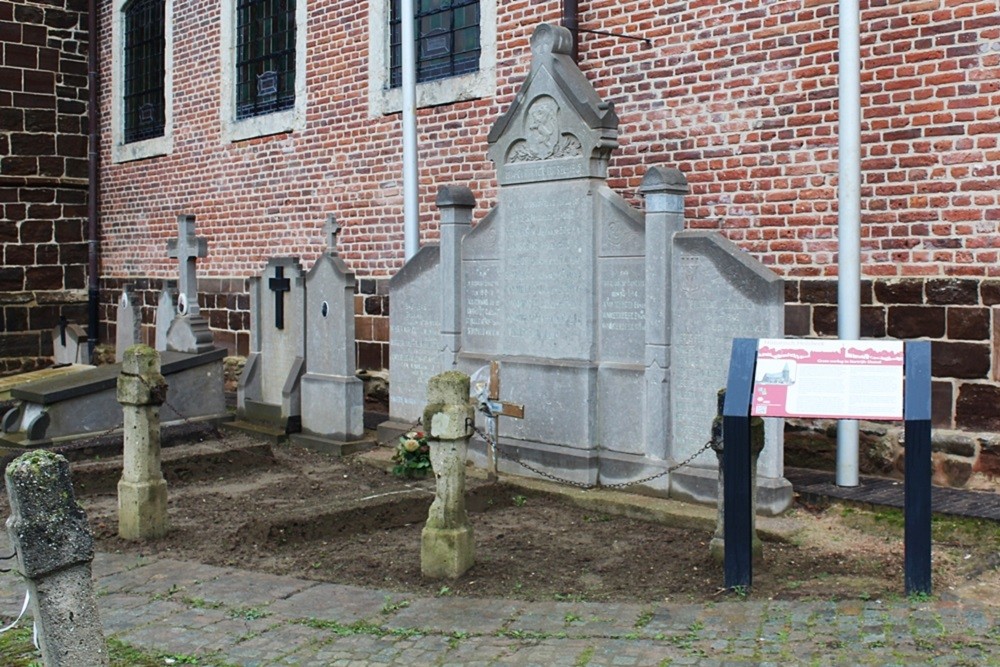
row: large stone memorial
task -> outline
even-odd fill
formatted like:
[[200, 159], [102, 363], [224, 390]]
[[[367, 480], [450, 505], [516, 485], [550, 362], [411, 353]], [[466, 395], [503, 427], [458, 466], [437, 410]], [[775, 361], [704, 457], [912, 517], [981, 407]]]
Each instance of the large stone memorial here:
[[324, 228], [329, 245], [328, 251], [319, 257], [305, 278], [306, 372], [301, 379], [301, 432], [292, 436], [292, 440], [305, 446], [331, 453], [344, 454], [370, 443], [364, 440], [364, 385], [355, 375], [354, 275], [337, 254], [336, 238], [340, 228], [331, 215]]
[[251, 310], [251, 351], [239, 380], [237, 395], [237, 413], [240, 419], [263, 424], [290, 433], [301, 430], [301, 378], [305, 370], [305, 287], [302, 267], [296, 258], [271, 258], [261, 275], [250, 279]]
[[[783, 333], [783, 288], [781, 279], [715, 232], [682, 232], [686, 179], [678, 170], [648, 167], [639, 192], [645, 199], [645, 212], [636, 210], [606, 185], [607, 163], [618, 142], [618, 119], [611, 104], [601, 100], [570, 57], [571, 35], [565, 29], [542, 24], [532, 36], [532, 68], [512, 104], [489, 132], [489, 154], [497, 168], [497, 204], [471, 232], [451, 223], [455, 208], [442, 207], [441, 248], [423, 247], [391, 281], [390, 345], [391, 349], [390, 420], [400, 426], [418, 415], [417, 394], [431, 376], [455, 368], [469, 373], [495, 359], [503, 363], [503, 393], [525, 405], [525, 419], [506, 422], [500, 438], [501, 470], [529, 474], [515, 459], [563, 479], [587, 484], [628, 482], [653, 476], [694, 455], [690, 464], [641, 485], [652, 492], [710, 502], [716, 498], [716, 460], [711, 450], [699, 452], [710, 438], [718, 389], [724, 387], [732, 337], [781, 337]], [[791, 501], [791, 485], [782, 478], [780, 424], [771, 423], [761, 467], [760, 509], [771, 513], [785, 509]], [[473, 442], [472, 459], [484, 463], [484, 448]], [[471, 219], [471, 195], [464, 200], [463, 220]]]

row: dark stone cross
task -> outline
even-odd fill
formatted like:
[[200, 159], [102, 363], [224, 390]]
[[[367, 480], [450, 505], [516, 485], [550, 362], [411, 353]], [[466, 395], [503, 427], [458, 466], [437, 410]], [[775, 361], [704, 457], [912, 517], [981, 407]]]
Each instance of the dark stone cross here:
[[289, 279], [284, 277], [284, 267], [278, 265], [275, 269], [275, 276], [269, 279], [268, 284], [269, 289], [275, 293], [275, 327], [280, 330], [284, 328], [284, 292], [288, 292], [291, 288], [291, 284]]

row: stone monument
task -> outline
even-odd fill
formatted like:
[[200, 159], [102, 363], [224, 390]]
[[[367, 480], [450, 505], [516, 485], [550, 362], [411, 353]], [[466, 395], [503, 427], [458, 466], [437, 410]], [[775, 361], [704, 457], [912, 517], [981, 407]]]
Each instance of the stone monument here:
[[140, 304], [135, 302], [129, 286], [124, 286], [117, 305], [115, 359], [119, 364], [124, 356], [125, 349], [141, 341], [141, 321]]
[[87, 342], [88, 338], [86, 329], [79, 325], [67, 322], [66, 317], [61, 317], [59, 323], [52, 331], [53, 353], [55, 365], [78, 364], [90, 364], [87, 358]]
[[[526, 406], [525, 419], [510, 422], [500, 440], [502, 470], [527, 474], [512, 458], [577, 484], [620, 483], [665, 473], [641, 486], [649, 492], [715, 503], [717, 463], [705, 447], [715, 410], [715, 392], [724, 385], [732, 337], [782, 337], [784, 298], [782, 280], [717, 233], [683, 230], [687, 179], [676, 169], [648, 167], [639, 192], [645, 199], [645, 212], [637, 210], [606, 185], [608, 161], [618, 142], [618, 119], [611, 104], [601, 100], [570, 56], [572, 35], [564, 28], [541, 24], [531, 39], [532, 67], [509, 109], [497, 120], [489, 134], [489, 154], [497, 168], [497, 203], [470, 233], [457, 224], [447, 239], [449, 208], [442, 208], [442, 246], [421, 249], [390, 282], [391, 426], [403, 429], [419, 415], [413, 392], [436, 373], [454, 368], [468, 373], [497, 359], [504, 365], [504, 389]], [[780, 424], [770, 420], [767, 444], [761, 458], [760, 509], [779, 513], [792, 502], [791, 486], [782, 476]], [[472, 439], [472, 460], [485, 464], [482, 440]], [[668, 475], [667, 469], [697, 453], [692, 463]], [[472, 197], [463, 201], [462, 220], [471, 219]]]
[[195, 215], [179, 215], [178, 220], [179, 233], [177, 238], [168, 241], [168, 256], [178, 260], [179, 271], [177, 315], [173, 319], [167, 332], [167, 349], [188, 353], [201, 353], [209, 351], [213, 348], [213, 338], [207, 321], [200, 314], [197, 287], [196, 259], [207, 256], [207, 243], [205, 239], [195, 236]]
[[117, 384], [117, 399], [123, 410], [123, 475], [118, 484], [119, 536], [127, 540], [137, 540], [161, 537], [167, 533], [167, 484], [162, 475], [160, 453], [160, 424], [159, 411], [167, 392], [167, 384], [160, 372], [160, 358], [156, 350], [144, 345], [137, 345], [127, 349]]
[[474, 549], [473, 530], [467, 515], [465, 500], [465, 467], [469, 438], [472, 432], [469, 424], [475, 413], [469, 398], [470, 381], [468, 375], [455, 371], [450, 371], [431, 378], [427, 389], [427, 404], [422, 419], [428, 436], [431, 461], [436, 480], [436, 493], [421, 538], [421, 573], [428, 578], [458, 578], [474, 564]]
[[169, 328], [176, 314], [176, 307], [172, 292], [169, 286], [164, 286], [159, 295], [155, 318], [155, 337], [154, 348], [158, 351], [164, 351], [168, 349], [168, 334]]
[[263, 424], [286, 434], [301, 431], [301, 378], [305, 370], [305, 287], [302, 267], [296, 258], [271, 258], [261, 275], [250, 279], [251, 311], [251, 327], [250, 354], [239, 380], [237, 396], [237, 414], [241, 420]]
[[305, 278], [305, 355], [307, 372], [301, 378], [301, 432], [292, 436], [293, 442], [330, 453], [343, 454], [371, 445], [371, 440], [364, 440], [364, 383], [355, 376], [354, 277], [337, 253], [336, 242], [340, 227], [331, 214], [323, 228], [330, 248], [319, 257]]
[[8, 535], [17, 556], [17, 569], [27, 582], [37, 630], [38, 644], [45, 667], [102, 667], [110, 664], [94, 593], [91, 565], [94, 557], [93, 537], [84, 511], [76, 501], [70, 477], [69, 464], [64, 457], [42, 450], [22, 455], [8, 465], [4, 476], [12, 514], [7, 521]]

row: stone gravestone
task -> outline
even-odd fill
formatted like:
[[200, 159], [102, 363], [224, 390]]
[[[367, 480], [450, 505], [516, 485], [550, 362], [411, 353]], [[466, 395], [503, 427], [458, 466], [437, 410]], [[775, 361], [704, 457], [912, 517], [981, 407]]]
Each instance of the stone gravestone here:
[[173, 318], [167, 333], [167, 348], [178, 352], [199, 353], [210, 351], [213, 347], [213, 338], [207, 321], [200, 314], [197, 286], [196, 259], [207, 255], [207, 244], [205, 239], [195, 236], [195, 216], [182, 214], [178, 217], [179, 237], [168, 241], [168, 256], [178, 260], [179, 270], [177, 315]]
[[298, 432], [301, 428], [301, 377], [305, 370], [305, 288], [303, 270], [296, 258], [271, 258], [261, 275], [250, 280], [251, 310], [251, 351], [238, 384], [237, 411], [240, 419], [265, 425], [286, 433]]
[[108, 665], [109, 661], [93, 587], [91, 564], [94, 557], [93, 537], [84, 511], [76, 501], [71, 481], [68, 461], [63, 457], [44, 450], [23, 454], [8, 465], [4, 474], [12, 513], [6, 524], [11, 544], [15, 549], [18, 571], [27, 581], [42, 660], [47, 667], [96, 667]]
[[129, 286], [125, 286], [119, 299], [117, 308], [116, 329], [115, 360], [120, 363], [124, 356], [124, 352], [128, 347], [141, 342], [141, 323], [140, 304], [134, 302]]
[[176, 314], [176, 307], [172, 292], [169, 286], [165, 286], [160, 292], [155, 318], [155, 341], [154, 348], [158, 351], [164, 351], [168, 349], [168, 330]]
[[459, 266], [462, 239], [470, 227], [474, 199], [470, 189], [460, 186], [446, 186], [439, 190], [436, 203], [441, 212], [440, 227], [440, 245], [423, 246], [390, 281], [391, 304], [390, 321], [391, 360], [390, 377], [390, 421], [379, 425], [379, 441], [388, 441], [401, 432], [407, 431], [421, 415], [425, 402], [424, 388], [433, 375], [455, 368], [460, 332]]
[[55, 365], [78, 364], [88, 364], [87, 353], [87, 333], [85, 328], [76, 324], [68, 323], [65, 318], [61, 318], [59, 323], [52, 331], [53, 353]]
[[[697, 452], [707, 441], [715, 411], [715, 391], [724, 386], [732, 336], [783, 336], [781, 280], [716, 234], [691, 233], [691, 239], [680, 238], [687, 182], [678, 170], [648, 167], [640, 192], [646, 199], [646, 213], [634, 209], [606, 183], [608, 159], [618, 143], [618, 119], [611, 105], [601, 100], [570, 57], [571, 35], [566, 29], [542, 24], [532, 36], [532, 68], [512, 104], [489, 132], [489, 155], [497, 167], [498, 203], [462, 241], [457, 274], [449, 273], [444, 261], [444, 225], [440, 258], [422, 250], [392, 279], [390, 420], [399, 425], [419, 416], [414, 393], [431, 375], [455, 367], [468, 373], [496, 359], [504, 365], [504, 391], [526, 405], [526, 419], [507, 424], [499, 446], [508, 458], [518, 458], [540, 470], [577, 483], [619, 483], [662, 474], [643, 485], [648, 491], [713, 502], [715, 463], [707, 449], [679, 472], [665, 475], [668, 468]], [[763, 511], [781, 511], [791, 502], [791, 486], [781, 478], [780, 435], [773, 427], [774, 454], [762, 456], [762, 473], [775, 476], [760, 486], [774, 493], [760, 504]], [[435, 297], [458, 276], [453, 291], [462, 307], [456, 321]], [[702, 282], [694, 302], [678, 283], [693, 270]], [[485, 463], [482, 441], [473, 440], [473, 461]], [[702, 330], [700, 345], [686, 344], [691, 326]], [[501, 469], [527, 475], [527, 469], [503, 459]]]
[[364, 440], [364, 385], [355, 375], [354, 275], [337, 254], [336, 243], [339, 226], [331, 215], [324, 227], [330, 250], [319, 257], [305, 278], [305, 324], [307, 371], [301, 380], [301, 418], [302, 432], [291, 437], [296, 443], [336, 454], [350, 453], [371, 442]]

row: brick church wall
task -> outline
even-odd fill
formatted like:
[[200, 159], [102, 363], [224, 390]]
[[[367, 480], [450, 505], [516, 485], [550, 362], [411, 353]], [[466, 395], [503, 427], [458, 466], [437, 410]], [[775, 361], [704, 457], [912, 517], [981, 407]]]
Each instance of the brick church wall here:
[[[386, 281], [403, 264], [400, 114], [370, 115], [368, 107], [368, 2], [308, 2], [307, 117], [301, 130], [234, 142], [223, 141], [220, 129], [219, 3], [215, 0], [174, 0], [174, 54], [173, 149], [168, 155], [114, 165], [110, 158], [110, 86], [102, 97], [102, 244], [105, 335], [113, 332], [112, 310], [121, 284], [148, 280], [150, 295], [177, 270], [164, 251], [181, 212], [197, 215], [197, 233], [209, 240], [209, 256], [199, 262], [201, 299], [217, 336], [235, 352], [244, 353], [248, 342], [245, 279], [259, 272], [270, 256], [296, 255], [307, 269], [324, 248], [322, 224], [331, 212], [341, 225], [340, 254], [359, 278], [356, 301], [359, 367], [388, 366]], [[788, 280], [788, 335], [833, 335], [835, 328], [837, 192], [837, 0], [663, 2], [595, 0], [580, 2], [580, 27], [647, 38], [650, 43], [592, 34], [582, 34], [580, 67], [619, 114], [621, 145], [610, 160], [609, 184], [637, 206], [637, 185], [650, 165], [677, 166], [691, 182], [686, 213], [688, 227], [718, 230]], [[929, 338], [935, 343], [936, 424], [953, 428], [995, 429], [995, 399], [1000, 397], [995, 280], [1000, 278], [999, 202], [1000, 21], [994, 3], [978, 0], [862, 1], [862, 256], [865, 334]], [[486, 157], [486, 134], [516, 93], [529, 65], [528, 39], [537, 22], [559, 22], [561, 2], [498, 2], [496, 96], [419, 109], [421, 243], [435, 242], [439, 233], [433, 201], [439, 185], [457, 182], [471, 187], [477, 197], [476, 221], [484, 216], [497, 195], [493, 167]], [[102, 40], [102, 81], [111, 80], [111, 42]], [[110, 36], [111, 3], [101, 3], [102, 34]]]
[[51, 365], [52, 343], [49, 332], [64, 315], [68, 320], [85, 323], [87, 246], [85, 239], [87, 200], [87, 47], [85, 2], [0, 1], [0, 43], [4, 52], [0, 73], [0, 205], [3, 211], [0, 240], [0, 376]]

